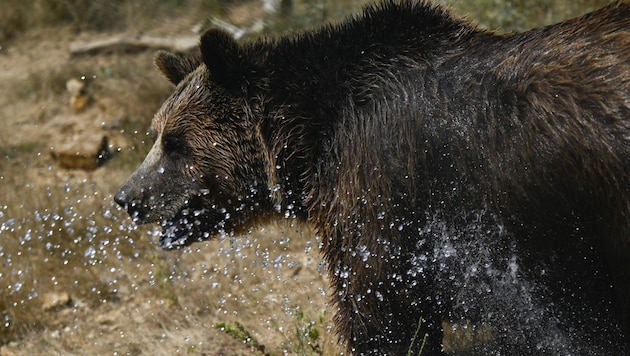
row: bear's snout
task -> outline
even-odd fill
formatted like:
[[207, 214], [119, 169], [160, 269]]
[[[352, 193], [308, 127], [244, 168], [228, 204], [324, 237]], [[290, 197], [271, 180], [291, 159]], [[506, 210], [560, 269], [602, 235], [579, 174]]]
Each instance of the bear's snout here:
[[119, 205], [129, 212], [130, 201], [128, 191], [124, 189], [121, 187], [116, 193], [114, 196], [114, 201]]
[[140, 215], [147, 215], [145, 214], [141, 214], [142, 209], [141, 208], [144, 204], [138, 199], [133, 199], [131, 192], [131, 188], [125, 184], [117, 191], [114, 197], [114, 201], [127, 211], [132, 218], [136, 218], [141, 219]]
[[155, 199], [143, 189], [136, 187], [128, 182], [127, 182], [121, 186], [114, 196], [114, 200], [118, 204], [138, 223], [143, 224], [157, 221], [159, 219], [154, 216], [151, 202]]

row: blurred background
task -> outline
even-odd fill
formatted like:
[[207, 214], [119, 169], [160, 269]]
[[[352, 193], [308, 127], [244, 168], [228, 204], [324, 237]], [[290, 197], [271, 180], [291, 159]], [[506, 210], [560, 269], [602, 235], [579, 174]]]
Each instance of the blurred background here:
[[[162, 251], [156, 246], [157, 227], [135, 227], [127, 215], [111, 201], [113, 192], [140, 163], [152, 144], [146, 133], [152, 116], [173, 89], [153, 68], [152, 57], [157, 47], [185, 51], [195, 47], [200, 30], [213, 26], [224, 28], [243, 40], [305, 30], [358, 13], [367, 2], [362, 0], [167, 0], [163, 1], [83, 0], [2, 0], [0, 7], [0, 147], [0, 356], [51, 354], [171, 355], [176, 354], [212, 355], [271, 354], [328, 355], [342, 352], [333, 330], [333, 307], [328, 305], [326, 271], [318, 253], [319, 240], [309, 228], [287, 220], [272, 226], [255, 227], [245, 236], [224, 236], [177, 251]], [[522, 31], [583, 14], [608, 3], [601, 0], [444, 0], [456, 14], [498, 32]]]

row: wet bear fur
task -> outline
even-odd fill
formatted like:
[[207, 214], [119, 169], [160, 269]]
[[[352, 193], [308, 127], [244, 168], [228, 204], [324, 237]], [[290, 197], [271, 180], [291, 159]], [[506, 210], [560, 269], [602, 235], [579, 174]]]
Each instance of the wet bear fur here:
[[210, 30], [201, 37], [201, 58], [160, 52], [155, 59], [159, 69], [178, 87], [153, 119], [150, 132], [156, 142], [144, 162], [114, 196], [139, 223], [161, 222], [164, 230], [160, 243], [168, 248], [208, 238], [221, 231], [232, 232], [270, 218], [288, 216], [306, 220], [316, 228], [328, 266], [337, 331], [353, 354], [417, 354], [426, 335], [423, 355], [442, 354], [443, 327], [485, 329], [483, 342], [472, 341], [458, 352], [477, 354], [622, 354], [627, 353], [630, 298], [630, 5], [618, 2], [580, 18], [519, 34], [497, 35], [453, 17], [441, 6], [405, 0], [383, 2], [340, 24], [297, 35], [240, 44], [220, 30]]

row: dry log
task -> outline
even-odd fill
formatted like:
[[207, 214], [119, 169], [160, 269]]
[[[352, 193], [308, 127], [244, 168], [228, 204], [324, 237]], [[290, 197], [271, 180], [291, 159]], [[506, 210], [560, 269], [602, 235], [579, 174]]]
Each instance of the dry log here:
[[199, 36], [166, 37], [161, 37], [146, 35], [133, 36], [123, 35], [119, 35], [108, 38], [86, 42], [75, 42], [70, 45], [70, 53], [73, 55], [90, 54], [102, 52], [125, 51], [141, 50], [150, 48], [155, 49], [165, 49], [177, 52], [186, 52], [193, 49], [198, 46], [199, 40]]

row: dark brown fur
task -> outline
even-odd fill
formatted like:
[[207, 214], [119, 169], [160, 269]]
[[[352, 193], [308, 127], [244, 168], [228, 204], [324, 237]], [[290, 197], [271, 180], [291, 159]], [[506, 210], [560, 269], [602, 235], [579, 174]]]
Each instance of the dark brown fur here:
[[400, 1], [369, 8], [357, 19], [297, 36], [240, 45], [223, 32], [210, 30], [201, 38], [201, 59], [159, 53], [155, 63], [178, 88], [153, 119], [151, 131], [156, 143], [145, 162], [120, 189], [115, 198], [140, 222], [163, 221], [163, 247], [184, 244], [279, 214], [307, 219], [317, 228], [332, 282], [338, 333], [355, 354], [403, 354], [420, 349], [420, 342], [411, 343], [421, 317], [420, 337], [428, 335], [424, 354], [440, 353], [443, 320], [491, 326], [493, 341], [471, 345], [470, 353], [620, 354], [628, 352], [630, 317], [630, 145], [630, 4], [616, 3], [581, 18], [520, 34], [496, 35], [451, 17], [443, 8], [420, 2]]

